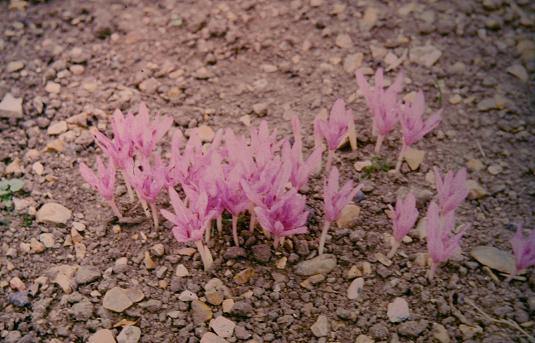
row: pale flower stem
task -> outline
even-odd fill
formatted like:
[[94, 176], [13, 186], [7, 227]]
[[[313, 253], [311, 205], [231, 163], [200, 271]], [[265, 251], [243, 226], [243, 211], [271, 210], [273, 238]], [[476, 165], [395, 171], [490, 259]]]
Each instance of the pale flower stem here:
[[146, 201], [142, 199], [140, 195], [136, 192], [138, 199], [147, 218], [151, 218], [151, 216], [148, 210], [148, 206]]
[[219, 233], [223, 232], [222, 231], [222, 214], [220, 214], [216, 219], [216, 226]]
[[129, 184], [127, 180], [125, 171], [123, 170], [121, 173], [123, 177], [124, 182], [127, 189], [127, 191], [129, 198], [130, 202], [134, 202], [135, 198], [134, 197], [134, 193], [131, 186]]
[[400, 245], [400, 242], [396, 241], [398, 240], [393, 240], [391, 249], [387, 256], [387, 258], [392, 259], [390, 258], [394, 257]]
[[398, 172], [400, 171], [401, 166], [405, 152], [406, 148], [406, 146], [404, 142], [403, 144], [399, 154], [397, 162], [395, 167], [395, 171]]
[[274, 237], [273, 246], [275, 250], [278, 248], [280, 240], [279, 237]]
[[114, 214], [118, 219], [122, 219], [123, 218], [121, 213], [115, 202], [116, 201], [112, 198], [109, 202], [109, 204]]
[[334, 157], [334, 153], [336, 153], [332, 150], [328, 150], [327, 160], [326, 165], [325, 173], [328, 174], [330, 171], [333, 161]]
[[256, 223], [256, 217], [255, 213], [253, 209], [251, 209], [250, 212], [250, 217], [249, 230], [251, 233], [255, 231], [254, 230]]
[[208, 226], [205, 231], [205, 241], [207, 245], [209, 244], [211, 236], [211, 224], [209, 225]]
[[434, 278], [435, 272], [436, 274], [437, 264], [436, 266], [435, 262], [431, 261], [431, 264], [429, 274], [429, 280], [433, 280]]
[[381, 149], [384, 138], [384, 136], [382, 135], [378, 135], [377, 138], [375, 148], [375, 154], [379, 154]]
[[320, 238], [319, 247], [318, 251], [319, 255], [323, 254], [324, 247], [328, 230], [329, 230], [330, 226], [331, 223], [329, 221], [325, 220], [322, 230]]
[[232, 215], [232, 232], [234, 241], [236, 246], [239, 247], [239, 242], [238, 235], [237, 231], [238, 217], [237, 215]]
[[205, 247], [202, 242], [202, 241], [199, 240], [194, 242], [197, 248], [201, 258], [202, 263], [203, 261], [204, 270], [207, 271], [211, 266], [211, 264], [208, 257], [206, 253]]
[[155, 203], [150, 203], [150, 207], [154, 224], [154, 227], [157, 231], [159, 227], [159, 218], [157, 206]]

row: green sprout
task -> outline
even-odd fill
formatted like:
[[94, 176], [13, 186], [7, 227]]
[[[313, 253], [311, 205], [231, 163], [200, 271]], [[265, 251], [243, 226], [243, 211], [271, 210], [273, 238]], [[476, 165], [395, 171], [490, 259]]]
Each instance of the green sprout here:
[[3, 205], [4, 208], [11, 208], [13, 204], [12, 202], [13, 194], [21, 190], [24, 185], [24, 181], [20, 179], [9, 179], [0, 181], [0, 201]]
[[372, 158], [372, 165], [367, 167], [363, 168], [364, 177], [367, 178], [371, 177], [372, 174], [379, 172], [387, 172], [394, 167], [387, 161], [381, 158], [376, 156]]

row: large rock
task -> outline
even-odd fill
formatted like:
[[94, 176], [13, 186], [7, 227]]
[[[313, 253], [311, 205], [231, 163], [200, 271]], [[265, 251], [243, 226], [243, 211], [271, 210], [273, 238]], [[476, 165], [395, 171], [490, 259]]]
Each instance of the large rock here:
[[192, 312], [192, 316], [194, 324], [199, 324], [207, 321], [211, 319], [213, 315], [211, 308], [208, 305], [201, 301], [197, 300], [193, 300], [191, 304]]
[[105, 295], [103, 299], [103, 307], [107, 309], [118, 313], [122, 312], [134, 304], [132, 300], [128, 295], [127, 290], [119, 287], [114, 287], [108, 291]]
[[72, 216], [72, 212], [61, 204], [51, 202], [45, 204], [40, 208], [36, 214], [36, 219], [38, 223], [42, 223], [59, 224], [65, 225]]
[[309, 276], [317, 274], [326, 274], [332, 271], [336, 267], [337, 263], [336, 257], [331, 254], [323, 254], [309, 260], [303, 261], [296, 265], [295, 269], [295, 273], [299, 275], [305, 276]]
[[79, 284], [85, 284], [90, 283], [97, 280], [100, 276], [101, 274], [98, 268], [94, 266], [80, 266], [75, 276], [75, 281]]
[[515, 263], [514, 258], [512, 254], [506, 251], [501, 250], [491, 246], [478, 246], [471, 250], [470, 255], [480, 263], [491, 268], [504, 273], [508, 274], [512, 274], [515, 269]]
[[220, 316], [210, 321], [210, 326], [219, 337], [230, 337], [233, 335], [234, 329], [236, 325], [234, 322], [222, 316]]
[[9, 118], [22, 118], [23, 114], [22, 102], [22, 98], [17, 98], [13, 97], [9, 92], [4, 97], [0, 103], [0, 117]]

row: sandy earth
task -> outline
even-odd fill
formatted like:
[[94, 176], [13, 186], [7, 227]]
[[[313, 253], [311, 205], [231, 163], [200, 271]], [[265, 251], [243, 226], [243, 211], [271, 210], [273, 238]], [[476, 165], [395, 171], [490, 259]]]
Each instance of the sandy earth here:
[[[535, 190], [535, 108], [532, 73], [535, 68], [534, 3], [524, 0], [378, 2], [370, 1], [126, 1], [46, 2], [0, 1], [0, 99], [15, 103], [13, 111], [0, 111], [0, 176], [5, 180], [24, 179], [23, 189], [3, 197], [0, 212], [0, 342], [115, 342], [137, 342], [137, 330], [128, 324], [140, 329], [141, 342], [201, 342], [226, 342], [211, 334], [210, 318], [225, 317], [236, 325], [227, 342], [528, 342], [535, 334], [535, 273], [531, 271], [507, 285], [500, 273], [477, 262], [470, 253], [475, 246], [490, 245], [508, 252], [516, 224], [534, 228]], [[116, 224], [108, 207], [82, 181], [77, 168], [79, 160], [91, 164], [99, 152], [88, 129], [95, 126], [109, 133], [109, 117], [116, 108], [127, 111], [144, 101], [152, 111], [174, 116], [176, 126], [185, 129], [206, 125], [213, 129], [229, 127], [244, 133], [263, 118], [282, 133], [289, 133], [289, 117], [298, 113], [307, 133], [311, 134], [313, 117], [328, 110], [336, 98], [343, 98], [356, 115], [359, 149], [339, 151], [336, 163], [346, 177], [366, 184], [358, 203], [361, 213], [355, 223], [334, 229], [325, 249], [336, 257], [336, 266], [324, 275], [310, 278], [296, 274], [295, 265], [315, 256], [322, 211], [320, 179], [315, 180], [307, 195], [311, 205], [310, 234], [293, 237], [282, 250], [274, 251], [260, 233], [242, 235], [244, 249], [232, 248], [229, 230], [212, 242], [216, 269], [203, 273], [200, 258], [175, 241], [166, 226], [155, 231], [148, 220], [122, 196], [119, 204], [134, 220], [128, 224]], [[473, 192], [460, 209], [458, 222], [472, 225], [462, 243], [463, 253], [440, 269], [433, 283], [426, 279], [425, 241], [415, 229], [399, 255], [387, 262], [377, 253], [387, 254], [384, 233], [390, 233], [390, 223], [385, 211], [406, 188], [415, 190], [422, 213], [435, 192], [428, 173], [435, 165], [444, 170], [468, 167]], [[416, 146], [427, 153], [416, 171], [403, 164], [400, 176], [380, 169], [395, 164], [399, 143], [399, 134], [387, 138], [380, 160], [374, 159], [370, 116], [355, 83], [354, 70], [360, 66], [373, 69], [385, 67], [389, 81], [402, 69], [406, 77], [405, 93], [423, 89], [430, 109], [444, 108], [442, 125]], [[105, 295], [116, 286], [136, 291], [134, 304], [116, 313], [104, 307]], [[57, 202], [70, 210], [61, 224], [39, 223], [35, 215], [43, 204]], [[387, 306], [399, 297], [408, 302], [410, 317], [397, 324], [387, 316]], [[365, 279], [359, 298], [349, 301], [346, 292], [353, 278]], [[354, 162], [372, 160], [374, 167], [357, 173]], [[22, 109], [7, 96], [22, 100]], [[182, 264], [190, 274], [180, 277], [181, 269]]]

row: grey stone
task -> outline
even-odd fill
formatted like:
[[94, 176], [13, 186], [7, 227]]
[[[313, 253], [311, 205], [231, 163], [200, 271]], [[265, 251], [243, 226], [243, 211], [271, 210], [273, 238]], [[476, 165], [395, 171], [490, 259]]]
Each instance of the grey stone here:
[[80, 266], [75, 275], [75, 280], [77, 284], [85, 284], [93, 282], [100, 278], [101, 274], [97, 267], [93, 266]]
[[301, 262], [295, 266], [295, 270], [296, 274], [304, 276], [309, 276], [317, 274], [326, 274], [332, 271], [336, 267], [337, 263], [336, 257], [331, 254], [322, 254], [312, 259]]
[[117, 337], [117, 342], [120, 343], [135, 343], [139, 342], [141, 335], [141, 331], [139, 327], [135, 326], [125, 326], [121, 331]]

